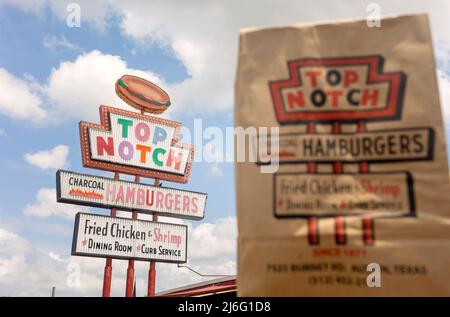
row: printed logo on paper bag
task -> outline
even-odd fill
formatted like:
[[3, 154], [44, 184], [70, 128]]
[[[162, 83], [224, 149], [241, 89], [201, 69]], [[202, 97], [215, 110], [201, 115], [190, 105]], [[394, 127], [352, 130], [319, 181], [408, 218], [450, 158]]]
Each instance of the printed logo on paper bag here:
[[[383, 67], [384, 59], [379, 54], [370, 56], [317, 58], [304, 58], [287, 62], [289, 78], [268, 82], [276, 117], [280, 125], [306, 125], [306, 132], [289, 132], [280, 134], [278, 153], [271, 153], [257, 164], [276, 161], [281, 164], [307, 164], [307, 173], [278, 173], [273, 176], [273, 204], [274, 216], [278, 218], [308, 218], [309, 243], [315, 245], [319, 244], [318, 225], [321, 217], [334, 217], [336, 224], [336, 244], [346, 244], [345, 216], [362, 216], [363, 241], [367, 245], [374, 245], [374, 218], [416, 216], [413, 174], [408, 171], [373, 172], [369, 165], [375, 163], [382, 164], [409, 161], [425, 161], [433, 159], [435, 133], [432, 127], [412, 127], [371, 131], [367, 126], [367, 122], [396, 120], [401, 122], [406, 76], [402, 71], [386, 72]], [[346, 173], [343, 169], [344, 163], [358, 163], [359, 173]], [[332, 173], [317, 172], [317, 164], [332, 163]], [[315, 123], [330, 125], [330, 132], [318, 132]], [[354, 124], [354, 131], [342, 131], [341, 124]]]
[[300, 59], [288, 62], [289, 78], [270, 82], [269, 85], [277, 119], [280, 124], [315, 122], [346, 122], [386, 120], [400, 119], [406, 76], [401, 72], [383, 72], [383, 65], [384, 59], [378, 55], [373, 56], [328, 58], [321, 59], [311, 58]]

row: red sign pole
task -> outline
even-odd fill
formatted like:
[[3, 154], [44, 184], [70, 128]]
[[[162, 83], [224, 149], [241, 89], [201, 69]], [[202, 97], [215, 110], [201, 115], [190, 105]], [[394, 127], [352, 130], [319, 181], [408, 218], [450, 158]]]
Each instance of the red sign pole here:
[[[335, 236], [336, 244], [341, 245], [347, 244], [346, 243], [345, 221], [345, 219], [343, 216], [338, 216], [335, 218], [335, 222], [336, 234]], [[333, 173], [338, 174], [342, 173], [342, 163], [338, 161], [337, 161], [333, 163]], [[334, 122], [332, 125], [332, 133], [335, 134], [340, 134], [341, 132], [341, 126], [339, 122]]]
[[[312, 245], [317, 245], [319, 244], [318, 223], [318, 218], [313, 216], [312, 217], [308, 217], [308, 235], [309, 243]], [[308, 164], [307, 169], [308, 173], [312, 174], [316, 173], [317, 169], [316, 163], [313, 161], [309, 161]], [[314, 122], [309, 122], [307, 126], [307, 131], [305, 131], [309, 134], [312, 134], [316, 132], [316, 126]]]
[[[103, 287], [102, 296], [105, 297], [110, 297], [111, 288], [112, 272], [112, 258], [106, 258], [106, 263], [104, 271], [104, 276]], [[111, 208], [110, 216], [112, 217], [116, 217], [116, 208]], [[114, 180], [119, 180], [119, 173], [115, 171], [114, 176]]]
[[[125, 296], [127, 297], [131, 297], [133, 296], [134, 282], [134, 273], [135, 269], [134, 268], [135, 260], [133, 259], [129, 259], [128, 262], [127, 274], [126, 281], [126, 289]], [[138, 212], [136, 211], [132, 211], [132, 219], [137, 219], [138, 217]], [[138, 183], [140, 182], [140, 176], [136, 174], [135, 178], [135, 182]]]
[[[155, 295], [156, 274], [156, 262], [154, 261], [150, 261], [149, 269], [148, 284], [148, 296], [150, 297], [154, 297]], [[152, 221], [156, 222], [158, 219], [158, 215], [157, 213], [153, 213], [152, 217]], [[160, 186], [160, 180], [156, 178], [155, 181], [155, 186]]]
[[[374, 243], [374, 232], [375, 220], [368, 215], [363, 217], [362, 225], [363, 229], [363, 240], [365, 245], [373, 245]], [[360, 173], [368, 173], [369, 169], [368, 162], [365, 161], [360, 163], [359, 170], [360, 168]], [[359, 133], [363, 133], [367, 131], [366, 124], [363, 120], [358, 123], [358, 131]]]

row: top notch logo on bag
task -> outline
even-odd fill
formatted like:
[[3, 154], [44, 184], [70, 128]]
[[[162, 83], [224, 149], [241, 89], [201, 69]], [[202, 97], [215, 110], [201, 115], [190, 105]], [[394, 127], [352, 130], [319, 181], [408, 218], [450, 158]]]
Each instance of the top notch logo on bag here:
[[269, 85], [277, 119], [280, 124], [292, 124], [312, 121], [317, 122], [331, 122], [382, 121], [400, 119], [402, 107], [404, 90], [406, 81], [406, 75], [400, 71], [392, 72], [383, 72], [383, 66], [384, 60], [382, 56], [373, 55], [358, 57], [312, 58], [305, 58], [288, 62], [289, 79], [271, 81]]

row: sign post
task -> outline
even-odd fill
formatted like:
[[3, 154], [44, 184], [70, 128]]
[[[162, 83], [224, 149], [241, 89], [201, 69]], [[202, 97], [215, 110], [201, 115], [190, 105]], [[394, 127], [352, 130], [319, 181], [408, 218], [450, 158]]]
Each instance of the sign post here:
[[[105, 297], [110, 297], [111, 286], [112, 274], [112, 258], [106, 258], [106, 263], [104, 273], [103, 289], [102, 296]], [[116, 212], [117, 208], [113, 207], [110, 212], [110, 216], [114, 218], [115, 216], [116, 218]], [[119, 173], [115, 172], [114, 175], [114, 180], [118, 181], [119, 177]]]
[[[134, 259], [129, 259], [128, 264], [126, 282], [126, 289], [125, 296], [127, 297], [131, 297], [133, 296], [134, 278]], [[132, 210], [132, 219], [138, 219], [138, 212], [134, 210], [133, 212]], [[140, 176], [136, 174], [135, 179], [135, 183], [139, 183], [140, 181]]]
[[[150, 261], [149, 267], [148, 286], [148, 296], [150, 297], [154, 297], [155, 295], [156, 274], [156, 262], [154, 261]], [[155, 213], [152, 216], [152, 221], [157, 222], [158, 220], [158, 215], [159, 214]], [[155, 179], [155, 186], [160, 186], [160, 182], [159, 179]]]

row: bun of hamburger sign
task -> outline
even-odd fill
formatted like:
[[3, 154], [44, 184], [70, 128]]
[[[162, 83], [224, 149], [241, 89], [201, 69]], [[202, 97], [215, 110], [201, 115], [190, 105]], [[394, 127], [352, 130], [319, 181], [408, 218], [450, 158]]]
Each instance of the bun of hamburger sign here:
[[[145, 112], [160, 114], [166, 110], [171, 104], [168, 94], [155, 84], [134, 76], [124, 75], [116, 83], [116, 92], [120, 98], [141, 112], [128, 111], [107, 106], [100, 106], [100, 124], [84, 122], [79, 123], [82, 160], [83, 166], [101, 170], [114, 172], [114, 179], [103, 177], [59, 170], [56, 176], [58, 202], [104, 208], [111, 208], [111, 217], [80, 213], [76, 214], [72, 251], [72, 255], [99, 257], [106, 257], [103, 290], [103, 296], [110, 296], [112, 268], [112, 258], [128, 260], [126, 287], [126, 296], [132, 296], [134, 279], [134, 260], [150, 261], [148, 296], [155, 296], [155, 261], [178, 263], [184, 263], [187, 259], [187, 226], [174, 224], [157, 222], [158, 215], [195, 220], [200, 220], [204, 217], [207, 195], [203, 193], [164, 187], [159, 183], [161, 179], [185, 184], [189, 179], [194, 153], [194, 145], [178, 143], [181, 123], [146, 115]], [[117, 208], [132, 212], [132, 219], [115, 218]], [[120, 173], [135, 175], [135, 182], [120, 180]], [[155, 185], [139, 183], [141, 177], [155, 178]], [[151, 214], [153, 221], [138, 220], [138, 213]]]
[[[238, 293], [243, 296], [385, 296], [450, 295], [450, 277], [447, 269], [450, 265], [450, 191], [447, 153], [428, 18], [424, 14], [382, 18], [380, 28], [369, 28], [365, 19], [334, 23], [297, 25], [270, 29], [249, 29], [241, 32], [236, 89], [235, 121], [238, 127], [279, 127], [278, 147], [266, 155], [259, 151], [260, 144], [273, 142], [273, 137], [259, 136], [246, 145], [261, 155], [256, 163], [236, 164], [236, 175], [238, 223]], [[276, 164], [278, 171], [272, 174], [260, 172], [260, 164]], [[374, 287], [373, 278], [377, 274], [382, 287]], [[369, 270], [375, 262], [380, 269], [377, 273]]]

